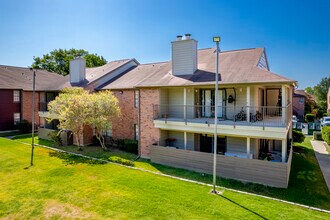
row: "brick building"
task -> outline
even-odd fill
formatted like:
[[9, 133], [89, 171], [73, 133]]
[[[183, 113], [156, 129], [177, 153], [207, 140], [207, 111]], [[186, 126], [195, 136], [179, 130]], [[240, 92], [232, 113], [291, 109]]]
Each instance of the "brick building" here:
[[[129, 59], [110, 62], [104, 66], [86, 69], [84, 60], [80, 58], [70, 61], [70, 74], [50, 85], [40, 95], [44, 100], [46, 106], [49, 94], [59, 91], [66, 87], [78, 86], [96, 92], [100, 90], [111, 90], [118, 99], [122, 114], [121, 118], [114, 122], [107, 135], [117, 139], [127, 138], [139, 140], [139, 155], [144, 158], [149, 158], [152, 162], [179, 167], [205, 173], [212, 173], [212, 154], [215, 150], [212, 143], [215, 137], [217, 141], [218, 174], [224, 177], [279, 187], [287, 187], [289, 178], [292, 156], [292, 116], [293, 90], [296, 85], [296, 81], [281, 76], [270, 71], [265, 49], [257, 48], [223, 51], [219, 54], [220, 68], [220, 79], [218, 92], [214, 90], [215, 80], [216, 51], [214, 48], [198, 49], [197, 42], [187, 34], [184, 40], [180, 35], [172, 42], [171, 61], [145, 64], [141, 64], [134, 59]], [[92, 128], [86, 128], [83, 139], [83, 145], [91, 143]], [[39, 111], [40, 120], [47, 116], [47, 111]], [[215, 93], [218, 93], [218, 106], [215, 106]], [[215, 121], [219, 124], [214, 137]], [[44, 130], [51, 128], [46, 122]]]
[[[20, 121], [25, 119], [31, 122], [32, 114], [32, 88], [33, 72], [28, 68], [8, 66], [0, 65], [0, 98], [1, 102], [0, 115], [0, 131], [11, 130], [16, 129], [16, 124]], [[41, 121], [38, 115], [38, 105], [40, 98], [40, 93], [46, 89], [53, 82], [58, 80], [62, 78], [60, 75], [46, 71], [42, 70], [38, 70], [36, 76], [35, 110], [35, 120], [36, 126], [40, 126]]]

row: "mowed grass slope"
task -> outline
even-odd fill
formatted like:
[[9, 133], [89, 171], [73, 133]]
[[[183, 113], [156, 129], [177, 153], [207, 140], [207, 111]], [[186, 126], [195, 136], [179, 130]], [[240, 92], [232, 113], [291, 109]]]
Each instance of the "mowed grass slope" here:
[[72, 156], [37, 147], [35, 151], [35, 165], [26, 169], [30, 161], [30, 147], [11, 140], [0, 138], [0, 218], [9, 219], [69, 219], [76, 218], [99, 219], [126, 219], [130, 218], [171, 219], [266, 219], [325, 219], [330, 218], [328, 214], [253, 196], [227, 191], [221, 196], [209, 194], [210, 187], [185, 182], [111, 164], [98, 164], [93, 161], [80, 158], [76, 156]]

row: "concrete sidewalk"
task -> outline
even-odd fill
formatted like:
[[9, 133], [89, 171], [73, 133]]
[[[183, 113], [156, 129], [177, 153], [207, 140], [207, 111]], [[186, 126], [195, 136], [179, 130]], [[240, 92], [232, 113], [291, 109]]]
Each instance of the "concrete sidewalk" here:
[[329, 191], [330, 191], [330, 156], [326, 150], [323, 141], [321, 141], [311, 140], [311, 143], [314, 149], [315, 154], [319, 164], [325, 180]]

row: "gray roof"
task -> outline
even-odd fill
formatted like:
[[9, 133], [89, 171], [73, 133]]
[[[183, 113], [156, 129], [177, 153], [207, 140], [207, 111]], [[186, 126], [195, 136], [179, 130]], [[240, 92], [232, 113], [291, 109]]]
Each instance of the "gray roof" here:
[[112, 61], [100, 67], [86, 68], [86, 80], [80, 84], [76, 84], [72, 85], [70, 82], [70, 75], [65, 76], [63, 79], [59, 80], [48, 88], [48, 90], [61, 90], [67, 87], [71, 87], [76, 86], [87, 88], [92, 87], [94, 82], [100, 79], [104, 76], [110, 73], [120, 67], [135, 59], [124, 59], [122, 60]]
[[[103, 89], [121, 89], [139, 87], [155, 87], [178, 86], [210, 85], [215, 83], [215, 75], [216, 57], [215, 48], [199, 49], [198, 52], [198, 69], [193, 75], [175, 76], [172, 75], [171, 61], [157, 63], [143, 64], [138, 66], [102, 88]], [[224, 51], [219, 54], [219, 67], [221, 80], [218, 84], [265, 83], [296, 83], [296, 81], [284, 77], [264, 69], [257, 66], [261, 56], [264, 52], [264, 48], [251, 48], [253, 49], [248, 49], [229, 51]]]
[[[23, 90], [32, 91], [33, 83], [33, 72], [29, 68], [0, 65], [0, 89], [21, 89]], [[46, 91], [54, 83], [58, 81], [63, 79], [64, 77], [58, 74], [50, 72], [43, 70], [37, 70], [36, 75], [36, 91]]]

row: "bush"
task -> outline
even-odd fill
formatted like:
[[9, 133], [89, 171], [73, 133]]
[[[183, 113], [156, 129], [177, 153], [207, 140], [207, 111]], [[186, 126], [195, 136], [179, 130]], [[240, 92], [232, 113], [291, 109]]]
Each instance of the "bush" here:
[[310, 122], [314, 122], [315, 116], [314, 114], [306, 114], [305, 116], [305, 120], [307, 123]]
[[117, 140], [117, 144], [118, 148], [124, 151], [125, 151], [136, 154], [138, 153], [138, 141], [127, 139], [119, 139], [121, 140]]
[[292, 131], [293, 133], [293, 142], [301, 143], [305, 140], [305, 136], [304, 135], [301, 131], [294, 130]]
[[49, 136], [52, 141], [53, 141], [55, 146], [62, 146], [62, 142], [60, 134], [58, 131], [55, 131], [51, 132], [48, 134], [48, 138]]
[[330, 144], [330, 126], [326, 126], [322, 127], [322, 138], [329, 146]]
[[132, 161], [125, 159], [115, 156], [113, 156], [108, 159], [112, 162], [113, 162], [121, 164], [128, 166], [134, 166], [134, 163]]
[[23, 121], [18, 122], [17, 127], [20, 133], [28, 133], [30, 132], [32, 128], [32, 124], [30, 122], [26, 120], [21, 120]]

